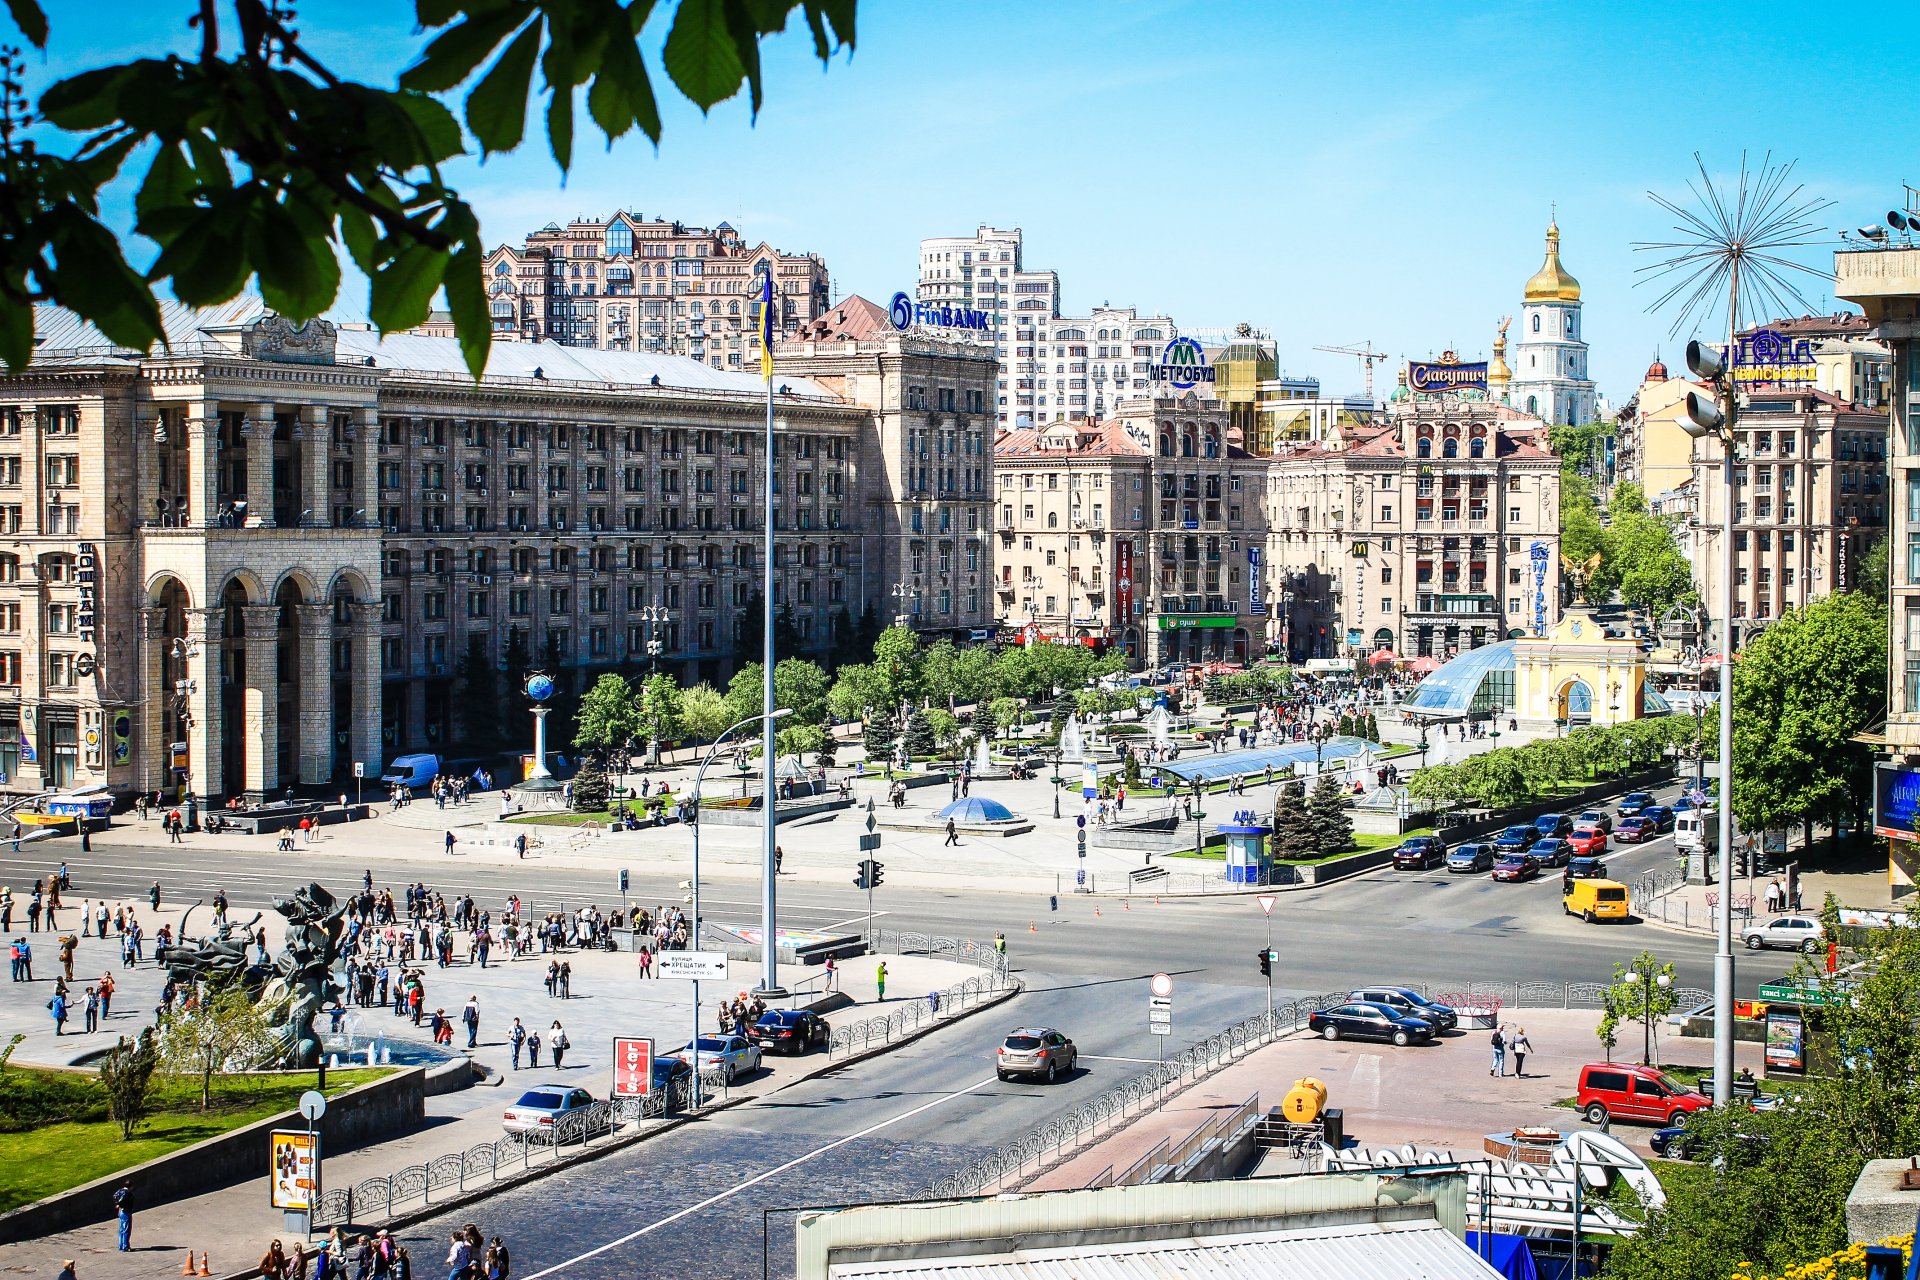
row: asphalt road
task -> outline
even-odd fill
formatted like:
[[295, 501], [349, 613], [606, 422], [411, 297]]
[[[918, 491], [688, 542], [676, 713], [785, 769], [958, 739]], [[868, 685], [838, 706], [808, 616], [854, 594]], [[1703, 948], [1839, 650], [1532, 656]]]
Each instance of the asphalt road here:
[[[1176, 976], [1174, 1051], [1267, 1004], [1257, 959], [1270, 927], [1253, 898], [1058, 901], [980, 891], [933, 893], [882, 888], [876, 899], [883, 927], [986, 939], [1003, 929], [1028, 990], [988, 1015], [964, 1020], [890, 1054], [838, 1069], [777, 1095], [405, 1232], [419, 1267], [438, 1267], [450, 1231], [470, 1217], [514, 1247], [516, 1276], [530, 1280], [550, 1270], [586, 1280], [697, 1265], [705, 1275], [738, 1277], [791, 1272], [791, 1213], [767, 1218], [771, 1257], [762, 1257], [763, 1210], [911, 1197], [929, 1183], [1140, 1069], [1157, 1051], [1145, 1028], [1146, 978], [1157, 970]], [[1512, 886], [1478, 876], [1384, 870], [1324, 888], [1280, 894], [1271, 921], [1277, 994], [1301, 994], [1378, 981], [1605, 980], [1617, 961], [1644, 947], [1675, 963], [1682, 985], [1710, 986], [1711, 940], [1643, 925], [1587, 925], [1560, 912], [1558, 871]], [[139, 899], [156, 877], [170, 902], [209, 896], [223, 886], [236, 907], [254, 907], [308, 879], [350, 889], [361, 868], [303, 850], [238, 861], [206, 846], [101, 849], [71, 861], [75, 887], [68, 900], [101, 895]], [[382, 864], [379, 881], [407, 875], [493, 903], [515, 890], [535, 909], [590, 901], [613, 905], [605, 872], [463, 865], [456, 884], [443, 861]], [[1054, 1087], [994, 1080], [991, 1054], [1008, 1028], [1016, 1024], [1057, 1025], [1078, 1042], [1084, 1069]], [[865, 919], [866, 894], [807, 883], [782, 894], [783, 923], [854, 933]], [[703, 899], [709, 919], [753, 923], [759, 906], [753, 886], [721, 881]], [[1610, 853], [1611, 875], [1628, 880], [1673, 858], [1672, 838]], [[1785, 971], [1791, 956], [1738, 957], [1741, 995]], [[49, 867], [43, 848], [28, 858], [0, 854], [0, 880], [20, 888]], [[645, 904], [682, 899], [677, 880], [635, 875], [630, 899]]]

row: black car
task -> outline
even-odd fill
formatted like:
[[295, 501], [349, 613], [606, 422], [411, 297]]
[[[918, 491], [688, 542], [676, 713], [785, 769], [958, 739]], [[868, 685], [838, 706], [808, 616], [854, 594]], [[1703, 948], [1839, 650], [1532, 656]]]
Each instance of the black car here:
[[1649, 792], [1637, 791], [1628, 794], [1621, 799], [1616, 808], [1618, 815], [1622, 817], [1636, 816], [1642, 814], [1646, 809], [1654, 804], [1654, 798]]
[[1418, 836], [1407, 839], [1393, 855], [1393, 866], [1397, 869], [1407, 869], [1422, 870], [1443, 865], [1447, 852], [1444, 843], [1435, 836]]
[[1454, 1029], [1458, 1026], [1458, 1012], [1450, 1006], [1428, 999], [1413, 988], [1398, 986], [1379, 986], [1353, 990], [1348, 994], [1351, 1001], [1384, 1005], [1397, 1011], [1403, 1016], [1417, 1018], [1430, 1023], [1438, 1033]]
[[1583, 856], [1573, 858], [1567, 865], [1566, 878], [1605, 878], [1606, 871], [1603, 861], [1598, 857]]
[[1547, 814], [1536, 817], [1534, 824], [1543, 837], [1564, 836], [1570, 834], [1573, 828], [1573, 822], [1570, 816], [1563, 814]]
[[1530, 824], [1518, 824], [1507, 827], [1491, 843], [1496, 854], [1515, 854], [1527, 852], [1542, 836], [1538, 828]]
[[746, 1032], [748, 1039], [766, 1051], [798, 1055], [811, 1049], [827, 1047], [831, 1035], [829, 1025], [815, 1013], [808, 1010], [767, 1010]]
[[1669, 807], [1654, 805], [1643, 809], [1639, 815], [1653, 823], [1653, 831], [1657, 833], [1673, 831], [1675, 823], [1674, 813]]
[[1400, 1046], [1432, 1040], [1436, 1033], [1432, 1024], [1421, 1018], [1405, 1016], [1389, 1006], [1362, 1002], [1352, 1002], [1314, 1013], [1309, 1016], [1309, 1028], [1328, 1040], [1337, 1040], [1344, 1036], [1384, 1039]]
[[1573, 855], [1571, 846], [1565, 839], [1551, 837], [1537, 841], [1528, 852], [1544, 866], [1558, 867], [1567, 865]]

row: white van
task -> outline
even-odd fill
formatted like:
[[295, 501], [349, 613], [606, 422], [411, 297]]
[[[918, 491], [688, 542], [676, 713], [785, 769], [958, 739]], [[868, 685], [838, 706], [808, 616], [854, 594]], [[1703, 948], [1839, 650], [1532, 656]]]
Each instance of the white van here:
[[1718, 813], [1712, 808], [1686, 810], [1675, 816], [1675, 847], [1680, 853], [1709, 852], [1716, 851], [1718, 846]]

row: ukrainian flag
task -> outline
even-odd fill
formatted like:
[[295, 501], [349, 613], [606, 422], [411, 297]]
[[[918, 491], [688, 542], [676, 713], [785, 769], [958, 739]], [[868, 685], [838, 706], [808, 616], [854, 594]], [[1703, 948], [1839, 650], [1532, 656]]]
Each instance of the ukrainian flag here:
[[763, 275], [760, 317], [759, 323], [761, 347], [761, 371], [764, 379], [770, 382], [773, 375], [773, 362], [772, 349], [774, 329], [773, 282], [772, 272], [769, 268]]

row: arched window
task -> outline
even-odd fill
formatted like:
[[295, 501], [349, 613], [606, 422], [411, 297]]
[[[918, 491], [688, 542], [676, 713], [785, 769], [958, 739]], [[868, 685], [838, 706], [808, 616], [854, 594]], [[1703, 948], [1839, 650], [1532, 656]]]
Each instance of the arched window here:
[[1058, 514], [1054, 512], [1049, 512], [1047, 516], [1047, 528], [1058, 528]]
[[1532, 332], [1537, 333], [1541, 332], [1541, 325], [1540, 316], [1537, 314], [1532, 317], [1531, 324]]
[[1469, 442], [1469, 454], [1471, 458], [1479, 459], [1484, 456], [1486, 442], [1484, 436], [1476, 435]]
[[496, 263], [493, 274], [497, 277], [510, 275], [511, 269], [510, 264], [504, 259]]
[[1449, 436], [1443, 443], [1442, 456], [1449, 459], [1456, 458], [1458, 454], [1458, 442], [1456, 438]]
[[738, 301], [732, 301], [729, 307], [729, 314], [735, 316], [740, 315], [740, 305]]
[[1527, 402], [1527, 410], [1529, 414], [1537, 416], [1538, 412], [1538, 402], [1537, 397], [1529, 395]]
[[1196, 435], [1194, 431], [1189, 430], [1182, 434], [1182, 445], [1181, 452], [1182, 456], [1190, 458], [1196, 456]]
[[1220, 457], [1220, 441], [1217, 431], [1209, 430], [1204, 437], [1204, 456], [1211, 459]]
[[1416, 454], [1418, 458], [1425, 459], [1431, 457], [1432, 442], [1430, 437], [1422, 436], [1417, 439], [1416, 446]]
[[1592, 688], [1583, 681], [1576, 679], [1568, 684], [1563, 690], [1565, 717], [1590, 716], [1592, 712]]
[[605, 251], [608, 256], [619, 257], [632, 256], [634, 245], [632, 229], [624, 220], [616, 220], [606, 228], [605, 239]]
[[1175, 457], [1174, 439], [1171, 433], [1162, 433], [1159, 437], [1161, 457]]

